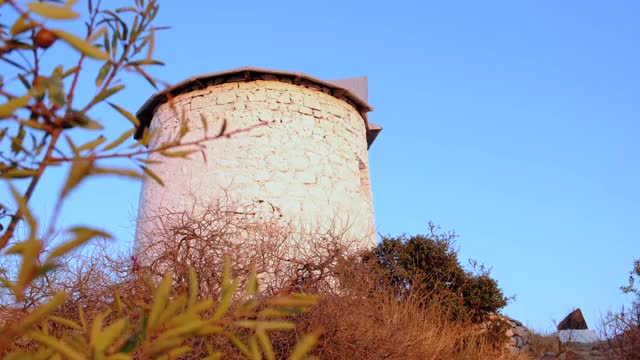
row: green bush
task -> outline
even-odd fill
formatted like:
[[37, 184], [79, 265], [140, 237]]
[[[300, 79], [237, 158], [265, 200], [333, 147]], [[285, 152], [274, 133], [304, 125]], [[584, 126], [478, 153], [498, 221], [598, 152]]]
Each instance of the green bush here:
[[457, 252], [453, 247], [453, 242], [456, 237], [454, 233], [438, 233], [439, 228], [430, 223], [430, 235], [384, 237], [379, 245], [364, 255], [365, 261], [373, 261], [382, 272], [394, 291], [400, 296], [410, 293], [423, 295], [425, 302], [439, 301], [446, 305], [452, 319], [482, 321], [487, 314], [496, 312], [507, 304], [508, 300], [503, 294], [497, 283], [485, 268], [473, 262], [475, 273], [464, 269], [459, 262]]

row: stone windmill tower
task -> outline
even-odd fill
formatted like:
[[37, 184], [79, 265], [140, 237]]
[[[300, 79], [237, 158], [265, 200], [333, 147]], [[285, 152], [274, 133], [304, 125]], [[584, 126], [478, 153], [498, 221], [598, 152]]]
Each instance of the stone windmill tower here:
[[[367, 101], [367, 78], [359, 78], [325, 81], [300, 73], [244, 67], [190, 78], [152, 96], [137, 113], [141, 125], [135, 136], [139, 139], [145, 131], [159, 131], [158, 139], [166, 139], [178, 133], [181, 126], [180, 118], [188, 119], [190, 131], [186, 138], [193, 139], [202, 138], [204, 132], [202, 120], [207, 122], [208, 131], [217, 131], [226, 122], [226, 133], [239, 131], [232, 136], [216, 139], [207, 144], [205, 158], [195, 155], [192, 160], [159, 158], [162, 162], [149, 167], [164, 180], [164, 188], [150, 179], [143, 182], [136, 239], [138, 248], [151, 240], [140, 236], [146, 226], [156, 226], [151, 222], [143, 221], [159, 209], [188, 210], [193, 206], [194, 193], [198, 202], [217, 201], [221, 199], [253, 209], [251, 214], [310, 229], [330, 225], [341, 229], [356, 240], [359, 248], [375, 245], [374, 217], [368, 167], [368, 149], [382, 128], [367, 121], [367, 112], [372, 110]], [[157, 159], [152, 153], [150, 160]]]

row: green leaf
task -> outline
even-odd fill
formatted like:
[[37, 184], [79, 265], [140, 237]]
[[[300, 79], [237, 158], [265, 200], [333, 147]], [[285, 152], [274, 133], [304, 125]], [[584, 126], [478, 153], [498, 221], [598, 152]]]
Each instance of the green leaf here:
[[30, 152], [22, 146], [26, 132], [24, 129], [24, 126], [20, 126], [18, 132], [18, 133], [15, 137], [11, 137], [11, 149], [12, 153], [17, 154], [21, 152], [28, 154], [30, 153]]
[[116, 289], [114, 292], [114, 298], [116, 314], [117, 317], [121, 317], [122, 309], [123, 307], [121, 298], [118, 291]]
[[77, 72], [80, 68], [77, 66], [75, 66], [67, 70], [63, 73], [63, 79]]
[[190, 308], [194, 305], [196, 304], [198, 296], [199, 290], [199, 286], [198, 282], [197, 275], [194, 269], [190, 265], [189, 270], [189, 298], [188, 303]]
[[30, 83], [23, 74], [19, 74], [17, 75], [20, 81], [25, 87], [28, 91], [29, 90], [31, 89], [31, 85]]
[[75, 360], [84, 360], [85, 358], [82, 354], [78, 352], [72, 347], [63, 340], [58, 339], [53, 336], [45, 335], [41, 333], [33, 331], [29, 333], [30, 337], [37, 342], [46, 346], [54, 350], [68, 359]]
[[303, 360], [308, 353], [312, 350], [320, 336], [322, 332], [320, 330], [316, 330], [310, 334], [305, 335], [296, 345], [292, 351], [289, 360]]
[[148, 168], [144, 166], [140, 165], [140, 167], [144, 172], [146, 175], [150, 177], [154, 180], [160, 185], [164, 187], [165, 186], [164, 183], [159, 176], [154, 173], [153, 171]]
[[173, 348], [178, 348], [182, 344], [183, 340], [181, 339], [170, 339], [159, 342], [155, 342], [150, 346], [148, 348], [147, 357], [158, 360], [157, 359], [160, 355], [165, 354]]
[[69, 136], [66, 134], [64, 134], [65, 140], [66, 140], [69, 147], [72, 151], [75, 156], [78, 156], [79, 152], [76, 145], [74, 143], [70, 136]]
[[254, 360], [260, 360], [262, 359], [262, 355], [260, 351], [260, 349], [258, 345], [258, 342], [255, 336], [251, 336], [249, 339], [249, 346], [251, 354], [251, 359]]
[[34, 238], [35, 230], [31, 228], [29, 239], [16, 244], [7, 250], [6, 249], [6, 254], [20, 254], [22, 258], [22, 261], [16, 282], [10, 286], [18, 301], [22, 300], [25, 288], [29, 285], [37, 274], [40, 267], [38, 262], [40, 252], [42, 248], [42, 242]]
[[89, 175], [90, 175], [94, 165], [94, 160], [87, 158], [80, 158], [73, 161], [71, 168], [68, 175], [67, 180], [61, 192], [60, 197], [61, 199], [67, 196], [74, 188], [78, 186], [83, 179]]
[[96, 340], [100, 338], [100, 334], [102, 326], [104, 319], [107, 315], [106, 313], [98, 313], [94, 318], [91, 327], [89, 335], [89, 339], [90, 337], [92, 344]]
[[119, 352], [124, 353], [130, 353], [135, 350], [138, 346], [140, 344], [145, 341], [145, 334], [144, 330], [139, 330], [127, 338], [127, 340], [124, 344], [120, 349]]
[[0, 119], [9, 118], [19, 109], [26, 106], [32, 97], [31, 93], [24, 96], [11, 99], [7, 102], [0, 105]]
[[104, 80], [108, 74], [112, 67], [112, 65], [111, 61], [107, 61], [100, 69], [95, 81], [96, 86], [99, 87], [101, 86]]
[[125, 85], [121, 84], [115, 86], [108, 89], [105, 89], [98, 94], [87, 106], [87, 108], [92, 106], [102, 101], [120, 91], [125, 88]]
[[265, 331], [259, 330], [260, 331], [256, 331], [256, 336], [262, 349], [263, 349], [265, 356], [267, 360], [275, 360], [275, 356], [271, 341]]
[[35, 176], [38, 172], [37, 170], [29, 169], [10, 169], [4, 172], [0, 172], [0, 178], [11, 179], [20, 179], [27, 178]]
[[73, 321], [72, 320], [56, 316], [51, 315], [50, 317], [49, 315], [49, 320], [51, 320], [57, 323], [68, 327], [73, 329], [80, 330], [83, 328], [80, 325]]
[[156, 290], [154, 294], [153, 300], [153, 304], [150, 312], [148, 321], [147, 326], [147, 332], [154, 327], [164, 308], [169, 300], [169, 298], [171, 287], [172, 276], [168, 273], [163, 279], [161, 283]]
[[10, 32], [12, 36], [15, 36], [32, 29], [36, 27], [37, 27], [37, 23], [31, 21], [26, 19], [24, 15], [19, 17], [18, 18], [11, 27]]
[[101, 237], [106, 239], [110, 239], [113, 237], [111, 235], [105, 232], [98, 230], [85, 227], [74, 227], [68, 230], [73, 233], [74, 237], [73, 239], [62, 244], [54, 248], [50, 253], [47, 259], [46, 263], [52, 263], [53, 260], [66, 254], [73, 250], [78, 248], [90, 240], [96, 237]]
[[66, 6], [62, 6], [54, 5], [49, 3], [37, 2], [32, 2], [27, 4], [27, 7], [33, 12], [41, 16], [49, 19], [60, 20], [69, 20], [79, 18], [80, 14], [77, 13]]
[[258, 312], [257, 316], [261, 318], [268, 318], [273, 317], [280, 318], [291, 315], [291, 312], [287, 310], [279, 309], [274, 309], [268, 308]]
[[225, 335], [243, 354], [247, 358], [251, 357], [251, 353], [248, 346], [241, 341], [237, 336], [229, 332], [226, 332]]
[[94, 168], [92, 174], [99, 175], [114, 175], [128, 177], [134, 179], [138, 179], [142, 177], [141, 174], [133, 170], [125, 168], [107, 168], [101, 167], [103, 168]]
[[303, 294], [291, 294], [284, 296], [279, 296], [269, 299], [267, 303], [271, 306], [284, 307], [307, 307], [315, 305], [318, 301], [318, 297], [313, 295]]
[[189, 309], [189, 312], [196, 314], [206, 311], [212, 308], [214, 304], [213, 300], [211, 299], [207, 299], [203, 301], [192, 305], [191, 305]]
[[53, 72], [51, 77], [47, 80], [49, 100], [53, 103], [60, 107], [65, 106], [65, 96], [63, 84], [63, 67], [60, 65], [55, 68]]
[[46, 125], [33, 120], [21, 120], [20, 123], [21, 125], [35, 129], [39, 130], [48, 131], [49, 129], [50, 128]]
[[188, 334], [193, 334], [198, 332], [198, 330], [208, 324], [203, 321], [192, 321], [166, 331], [158, 338], [158, 341], [162, 341], [168, 339]]
[[79, 0], [67, 0], [67, 1], [64, 6], [68, 8], [70, 8], [74, 6]]
[[166, 157], [179, 158], [188, 158], [189, 155], [197, 151], [195, 150], [184, 150], [182, 151], [160, 151], [160, 154]]
[[89, 38], [86, 40], [91, 43], [104, 36], [105, 33], [107, 33], [107, 27], [105, 26], [101, 26], [97, 31], [93, 32]]
[[265, 331], [286, 330], [295, 329], [295, 324], [291, 322], [282, 320], [270, 320], [266, 321], [252, 320], [240, 320], [234, 323], [237, 325], [244, 328], [253, 329], [260, 329]]
[[16, 329], [18, 333], [23, 333], [28, 330], [33, 326], [41, 322], [48, 316], [56, 310], [58, 306], [62, 305], [66, 299], [66, 294], [63, 292], [59, 292], [54, 295], [48, 302], [44, 304], [39, 306], [25, 317], [20, 320]]
[[75, 49], [89, 57], [101, 60], [109, 60], [109, 55], [105, 52], [85, 41], [79, 38], [74, 35], [63, 30], [57, 29], [52, 30], [52, 32], [65, 41]]
[[158, 87], [155, 80], [139, 66], [134, 66], [135, 70], [146, 79], [149, 84], [157, 90], [159, 88]]
[[35, 236], [37, 228], [37, 224], [36, 220], [33, 216], [28, 206], [27, 201], [18, 191], [13, 185], [10, 185], [10, 190], [18, 207], [24, 218], [27, 222], [29, 226], [31, 232], [31, 236]]
[[92, 151], [93, 150], [98, 146], [102, 144], [106, 139], [102, 134], [95, 139], [84, 144], [77, 148], [77, 151], [81, 151], [88, 150]]
[[96, 348], [100, 350], [101, 352], [108, 348], [123, 332], [127, 325], [126, 319], [118, 319], [110, 325], [103, 330], [98, 339], [92, 339], [96, 341], [95, 342]]
[[226, 313], [229, 309], [231, 305], [234, 294], [238, 284], [237, 280], [234, 281], [231, 277], [231, 263], [229, 258], [225, 257], [224, 261], [222, 282], [221, 299], [217, 306], [212, 318], [213, 321], [217, 321], [221, 319]]
[[149, 65], [153, 65], [164, 66], [165, 64], [166, 63], [156, 60], [139, 60], [137, 61], [133, 61], [128, 63], [127, 65], [134, 66]]
[[[111, 53], [111, 49], [108, 35], [108, 31], [103, 34], [103, 45], [104, 49], [107, 53]], [[114, 50], [112, 54], [113, 57], [115, 57], [116, 53], [114, 47]]]
[[107, 145], [101, 150], [103, 151], [108, 151], [114, 149], [128, 139], [132, 137], [136, 130], [137, 129], [133, 128], [125, 132], [121, 135], [114, 141]]
[[129, 112], [123, 108], [113, 103], [109, 102], [108, 102], [111, 107], [113, 108], [130, 121], [133, 125], [137, 127], [140, 126], [139, 120]]
[[70, 110], [68, 120], [69, 118], [68, 125], [69, 127], [73, 127], [78, 126], [90, 130], [102, 130], [104, 127], [99, 122], [95, 121], [88, 117], [85, 113], [78, 111], [74, 110]]

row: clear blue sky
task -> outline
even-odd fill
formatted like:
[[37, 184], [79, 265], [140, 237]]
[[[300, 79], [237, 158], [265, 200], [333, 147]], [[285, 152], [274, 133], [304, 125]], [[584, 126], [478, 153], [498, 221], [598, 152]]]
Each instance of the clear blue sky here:
[[[369, 152], [378, 232], [391, 235], [425, 233], [429, 220], [458, 233], [462, 262], [471, 257], [493, 268], [492, 273], [506, 294], [518, 296], [503, 312], [538, 330], [554, 329], [553, 320], [559, 321], [574, 307], [581, 307], [590, 327], [594, 328], [601, 314], [628, 301], [619, 292], [635, 257], [640, 258], [640, 36], [640, 3], [633, 1], [343, 1], [162, 1], [158, 23], [173, 28], [157, 35], [156, 55], [168, 65], [154, 73], [172, 84], [193, 75], [248, 65], [301, 72], [325, 79], [367, 75], [369, 79], [369, 100], [375, 109], [369, 119], [385, 128]], [[131, 181], [104, 179], [75, 193], [64, 211], [63, 223], [92, 223], [107, 227], [124, 243], [131, 241], [140, 185]], [[136, 81], [120, 99], [130, 111], [135, 111], [153, 92]], [[46, 194], [57, 189], [57, 183], [39, 193], [36, 205], [45, 217], [52, 200]]]

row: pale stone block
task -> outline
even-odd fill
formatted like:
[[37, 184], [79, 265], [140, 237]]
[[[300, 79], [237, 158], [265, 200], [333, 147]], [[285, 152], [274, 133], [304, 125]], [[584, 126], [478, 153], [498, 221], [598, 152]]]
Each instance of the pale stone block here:
[[252, 90], [251, 94], [253, 95], [253, 99], [252, 101], [262, 102], [267, 100], [266, 93], [267, 92], [263, 89], [259, 88]]
[[302, 114], [309, 115], [311, 115], [313, 110], [305, 106], [300, 106], [298, 111]]
[[268, 103], [268, 108], [273, 111], [277, 111], [278, 110], [280, 105], [274, 100], [270, 100]]
[[237, 99], [235, 92], [222, 92], [217, 95], [216, 103], [219, 105], [227, 104], [232, 103]]
[[303, 102], [304, 106], [311, 108], [311, 109], [320, 110], [322, 109], [322, 106], [318, 98], [318, 97], [312, 95], [312, 94], [308, 94], [304, 96]]
[[314, 127], [315, 123], [315, 119], [311, 116], [307, 115], [302, 115], [299, 121], [299, 125], [301, 130], [308, 130]]
[[283, 91], [277, 99], [278, 104], [279, 103], [286, 104], [290, 104], [291, 102], [291, 96], [289, 92], [287, 91]]
[[300, 183], [305, 184], [314, 184], [318, 181], [315, 175], [308, 172], [302, 172], [298, 174], [297, 174], [296, 178]]

